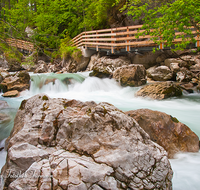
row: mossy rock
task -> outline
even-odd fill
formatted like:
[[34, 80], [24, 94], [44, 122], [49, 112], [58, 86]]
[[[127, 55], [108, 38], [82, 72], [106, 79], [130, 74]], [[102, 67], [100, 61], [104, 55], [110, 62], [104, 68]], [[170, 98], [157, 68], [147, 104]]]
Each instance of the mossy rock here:
[[113, 75], [107, 70], [105, 69], [107, 68], [99, 68], [95, 67], [94, 69], [93, 67], [93, 71], [88, 75], [91, 76], [92, 76], [100, 78], [109, 78]]

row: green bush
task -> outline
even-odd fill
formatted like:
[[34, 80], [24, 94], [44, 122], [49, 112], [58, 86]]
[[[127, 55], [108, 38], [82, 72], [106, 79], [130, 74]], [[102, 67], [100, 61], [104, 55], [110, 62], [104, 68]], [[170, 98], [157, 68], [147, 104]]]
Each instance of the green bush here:
[[63, 59], [72, 58], [77, 61], [79, 61], [82, 55], [80, 48], [79, 50], [75, 45], [74, 47], [69, 36], [68, 35], [63, 39], [61, 41], [60, 50], [61, 56]]
[[0, 43], [0, 51], [3, 52], [4, 56], [5, 55], [6, 60], [10, 63], [14, 63], [18, 62], [21, 63], [23, 56], [23, 54], [19, 52], [16, 48], [8, 46], [6, 43]]

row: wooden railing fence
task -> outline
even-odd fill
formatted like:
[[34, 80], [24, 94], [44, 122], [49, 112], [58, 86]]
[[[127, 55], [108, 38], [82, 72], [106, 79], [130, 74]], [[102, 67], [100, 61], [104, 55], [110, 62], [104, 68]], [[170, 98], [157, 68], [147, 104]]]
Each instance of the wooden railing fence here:
[[[159, 45], [149, 39], [153, 36], [147, 35], [137, 37], [136, 34], [138, 33], [138, 29], [141, 29], [140, 31], [141, 32], [145, 31], [143, 30], [142, 29], [142, 25], [138, 25], [136, 26], [131, 26], [115, 28], [98, 30], [89, 31], [83, 32], [72, 39], [73, 45], [78, 47], [91, 48], [96, 49], [94, 50], [99, 51], [102, 49], [106, 49], [110, 51], [113, 53], [116, 51], [124, 49], [126, 51], [131, 51], [132, 48], [137, 49], [135, 48], [141, 49], [139, 48], [150, 47], [157, 47], [160, 49], [164, 49], [164, 45], [163, 43]], [[195, 37], [196, 42], [197, 40], [196, 46], [200, 48], [200, 37], [198, 36], [198, 32], [192, 28], [191, 27], [192, 33]], [[180, 42], [183, 38], [177, 38], [179, 39], [174, 39], [174, 43]], [[176, 31], [175, 36], [180, 35], [183, 33], [177, 32]]]
[[5, 42], [9, 43], [7, 44], [13, 47], [15, 47], [22, 50], [22, 51], [24, 50], [30, 52], [34, 51], [34, 44], [30, 42], [22, 40], [12, 38], [9, 38], [5, 40], [7, 41]]

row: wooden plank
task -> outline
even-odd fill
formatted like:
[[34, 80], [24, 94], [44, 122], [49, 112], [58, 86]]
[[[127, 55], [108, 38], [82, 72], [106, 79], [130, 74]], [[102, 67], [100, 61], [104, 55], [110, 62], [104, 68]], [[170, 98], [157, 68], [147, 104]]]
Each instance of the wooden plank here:
[[[127, 30], [127, 26], [125, 27], [112, 28], [106, 29], [96, 30], [90, 31], [86, 31], [87, 34], [92, 33], [98, 33], [109, 32], [114, 31]], [[133, 26], [128, 26], [129, 30], [134, 29], [138, 29], [142, 27], [144, 25], [135, 25]]]
[[112, 36], [116, 36], [116, 33], [104, 33], [106, 34], [101, 34], [87, 35], [83, 35], [82, 38], [87, 37], [103, 37]]
[[153, 41], [136, 41], [138, 42], [133, 42], [125, 43], [127, 42], [123, 43], [104, 43], [90, 42], [86, 42], [78, 44], [80, 45], [93, 45], [97, 46], [95, 45], [104, 46], [108, 46], [112, 47], [117, 46], [115, 47], [119, 46], [123, 46], [125, 47], [127, 45], [131, 45], [129, 46], [134, 45], [146, 44], [144, 45], [149, 44], [155, 44], [155, 42]]
[[119, 39], [117, 38], [90, 38], [86, 39], [81, 39], [80, 42], [81, 42], [88, 41], [86, 42], [91, 41], [116, 41]]

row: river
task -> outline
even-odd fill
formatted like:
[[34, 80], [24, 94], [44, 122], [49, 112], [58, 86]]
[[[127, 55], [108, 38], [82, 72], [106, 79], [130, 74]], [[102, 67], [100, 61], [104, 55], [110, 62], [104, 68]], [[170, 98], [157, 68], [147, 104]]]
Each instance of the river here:
[[[13, 125], [13, 120], [21, 101], [39, 93], [44, 93], [53, 98], [60, 98], [75, 99], [83, 101], [90, 101], [92, 100], [96, 102], [108, 102], [114, 105], [123, 111], [145, 108], [164, 112], [171, 115], [189, 127], [200, 137], [200, 94], [195, 93], [193, 94], [185, 94], [179, 98], [172, 98], [161, 101], [141, 98], [133, 96], [140, 87], [121, 87], [112, 79], [101, 79], [94, 77], [88, 77], [89, 73], [84, 71], [83, 73], [69, 74], [31, 74], [31, 85], [30, 90], [23, 92], [22, 96], [17, 98], [4, 98], [0, 95], [0, 100], [4, 100], [7, 101], [10, 107], [2, 110], [0, 112], [5, 112], [12, 116], [12, 120], [8, 123], [0, 124], [0, 147], [3, 146], [5, 139], [8, 135]], [[200, 190], [200, 152], [197, 153], [186, 153], [178, 154], [175, 159], [169, 159], [174, 173], [173, 178], [173, 190]], [[0, 168], [4, 165], [6, 156], [6, 151], [0, 151]], [[54, 81], [45, 84], [46, 79]], [[55, 77], [58, 80], [54, 80]]]

